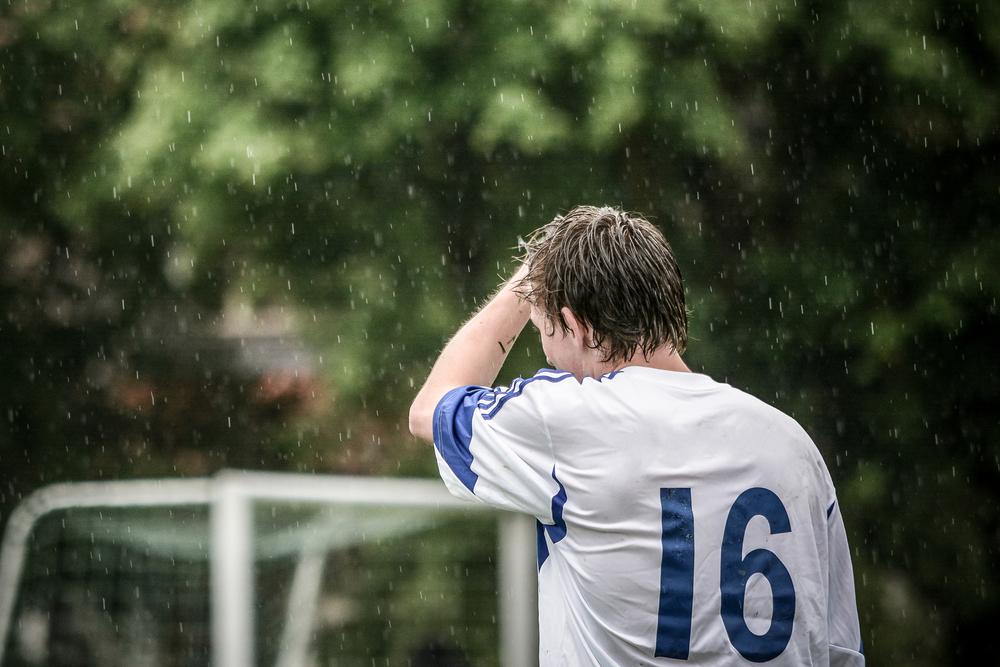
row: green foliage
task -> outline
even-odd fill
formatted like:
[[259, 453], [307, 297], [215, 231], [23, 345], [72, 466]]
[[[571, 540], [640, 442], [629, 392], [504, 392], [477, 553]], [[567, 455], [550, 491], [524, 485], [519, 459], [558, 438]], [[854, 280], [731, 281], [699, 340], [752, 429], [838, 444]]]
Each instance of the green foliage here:
[[[0, 14], [0, 300], [4, 304], [0, 445], [6, 507], [39, 484], [64, 479], [204, 473], [225, 465], [303, 470], [433, 474], [429, 452], [406, 436], [405, 409], [442, 342], [508, 270], [516, 238], [577, 202], [615, 203], [653, 215], [675, 245], [688, 281], [694, 328], [689, 362], [794, 414], [815, 438], [832, 468], [851, 533], [866, 644], [872, 663], [973, 664], [989, 649], [985, 625], [998, 611], [997, 528], [1000, 521], [995, 333], [1000, 282], [997, 181], [1000, 10], [992, 3], [675, 1], [615, 2], [232, 2], [193, 0], [147, 5], [33, 0], [8, 4]], [[505, 373], [526, 373], [544, 362], [529, 342], [514, 354]], [[248, 352], [261, 339], [277, 350], [279, 372]]]

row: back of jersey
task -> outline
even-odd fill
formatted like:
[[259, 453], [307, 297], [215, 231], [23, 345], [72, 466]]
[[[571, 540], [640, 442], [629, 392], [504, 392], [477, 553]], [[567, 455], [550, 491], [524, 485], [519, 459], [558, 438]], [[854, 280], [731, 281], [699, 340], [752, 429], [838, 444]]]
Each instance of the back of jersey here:
[[444, 448], [442, 474], [453, 489], [505, 508], [531, 512], [539, 519], [539, 631], [541, 664], [594, 665], [688, 664], [863, 665], [849, 553], [832, 483], [815, 445], [794, 420], [750, 396], [703, 375], [630, 367], [603, 378], [579, 383], [564, 374], [544, 372], [507, 389], [475, 395], [475, 408], [457, 421], [469, 421], [468, 455], [475, 483], [457, 486]]

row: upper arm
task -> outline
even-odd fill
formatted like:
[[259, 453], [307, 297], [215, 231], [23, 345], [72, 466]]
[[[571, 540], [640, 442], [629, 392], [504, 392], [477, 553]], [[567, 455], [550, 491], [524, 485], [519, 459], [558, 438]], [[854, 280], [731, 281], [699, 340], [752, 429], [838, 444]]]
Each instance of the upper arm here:
[[438, 403], [433, 416], [433, 436], [440, 474], [453, 494], [476, 499], [499, 508], [531, 514], [546, 523], [552, 522], [554, 498], [559, 494], [559, 485], [553, 475], [554, 457], [543, 413], [544, 403], [551, 398], [551, 386], [573, 376], [549, 371], [542, 371], [530, 378], [517, 380], [508, 388], [458, 387], [445, 394]]

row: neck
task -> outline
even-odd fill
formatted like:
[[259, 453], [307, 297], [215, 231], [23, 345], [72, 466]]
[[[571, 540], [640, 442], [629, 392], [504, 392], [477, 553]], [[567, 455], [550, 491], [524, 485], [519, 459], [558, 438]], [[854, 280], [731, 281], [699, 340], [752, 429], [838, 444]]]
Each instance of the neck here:
[[676, 372], [691, 372], [690, 368], [686, 365], [682, 358], [669, 345], [655, 349], [648, 357], [638, 350], [631, 358], [620, 362], [602, 363], [595, 359], [589, 373], [583, 374], [592, 377], [599, 377], [607, 373], [629, 366], [638, 366]]

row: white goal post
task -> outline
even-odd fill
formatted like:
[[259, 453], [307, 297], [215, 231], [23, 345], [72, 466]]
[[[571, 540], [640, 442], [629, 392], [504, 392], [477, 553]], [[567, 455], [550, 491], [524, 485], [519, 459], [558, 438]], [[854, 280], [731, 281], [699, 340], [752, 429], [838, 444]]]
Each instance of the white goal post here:
[[[67, 483], [41, 488], [19, 504], [9, 518], [0, 553], [0, 666], [4, 665], [5, 651], [9, 644], [17, 599], [33, 529], [44, 516], [54, 511], [88, 508], [133, 508], [202, 505], [209, 507], [209, 559], [211, 664], [216, 667], [244, 667], [257, 664], [252, 638], [262, 629], [255, 626], [253, 503], [263, 501], [322, 503], [348, 507], [386, 508], [389, 517], [393, 508], [439, 510], [494, 515], [497, 520], [497, 594], [501, 663], [512, 667], [537, 663], [537, 622], [534, 520], [527, 516], [505, 513], [452, 497], [437, 480], [272, 473], [225, 470], [209, 478]], [[297, 549], [288, 614], [296, 613], [297, 618], [315, 613], [315, 592], [323, 566], [316, 556], [317, 541], [334, 532], [311, 529], [304, 540], [271, 539], [270, 550]], [[293, 622], [289, 615], [281, 634], [276, 667], [293, 667], [302, 664], [308, 642], [308, 622]]]

